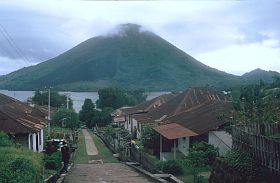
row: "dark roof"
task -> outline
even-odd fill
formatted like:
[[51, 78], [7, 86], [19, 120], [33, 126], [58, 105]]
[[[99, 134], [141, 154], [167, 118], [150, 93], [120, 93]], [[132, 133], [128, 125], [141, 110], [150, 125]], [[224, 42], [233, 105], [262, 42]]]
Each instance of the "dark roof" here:
[[197, 87], [193, 88], [190, 88], [184, 92], [154, 110], [147, 113], [143, 115], [133, 115], [140, 123], [154, 123], [160, 126], [154, 127], [155, 131], [156, 131], [165, 137], [169, 139], [174, 139], [179, 138], [185, 136], [194, 136], [198, 135], [203, 134], [209, 131], [218, 128], [225, 123], [220, 119], [220, 115], [226, 114], [234, 112], [233, 106], [231, 102], [227, 100], [226, 96], [221, 93], [216, 91], [211, 88], [206, 88]]
[[25, 113], [30, 113], [35, 116], [41, 117], [45, 118], [44, 117], [48, 115], [48, 113], [47, 112], [42, 110], [38, 107], [32, 107], [30, 106], [26, 103], [22, 102], [18, 100], [8, 96], [0, 93], [0, 105], [7, 105], [12, 106], [17, 109], [23, 111], [27, 112]]
[[206, 87], [192, 87], [168, 101], [163, 105], [160, 106], [154, 110], [150, 111], [146, 114], [140, 117], [140, 121], [145, 122], [149, 122], [157, 120], [161, 121], [166, 118], [180, 113], [186, 111], [203, 104], [208, 101], [227, 101], [226, 97], [222, 94], [223, 93], [218, 92], [212, 88]]
[[[41, 115], [48, 116], [48, 106], [46, 105], [41, 106], [43, 105], [34, 105], [34, 111], [38, 112], [36, 114], [42, 113], [41, 114]], [[51, 105], [50, 110], [51, 115], [53, 113], [55, 113], [59, 110], [57, 109], [59, 108], [53, 107]]]
[[48, 121], [44, 118], [45, 115], [38, 110], [24, 103], [12, 98], [2, 94], [0, 94], [0, 130], [5, 132], [8, 133], [23, 133], [36, 132], [43, 128], [47, 125]]
[[171, 94], [164, 94], [157, 97], [153, 99], [140, 104], [133, 107], [121, 109], [124, 114], [124, 115], [128, 115], [141, 113], [145, 113], [149, 111], [151, 111], [157, 108], [165, 103], [176, 96], [178, 94], [169, 93]]
[[202, 105], [200, 105], [189, 110], [173, 116], [167, 118], [162, 122], [165, 123], [176, 123], [196, 133], [197, 134], [203, 134], [211, 130], [215, 129], [224, 124], [224, 121], [218, 117], [222, 114], [225, 114], [233, 112], [234, 110], [232, 105], [231, 102], [223, 101], [210, 101]]

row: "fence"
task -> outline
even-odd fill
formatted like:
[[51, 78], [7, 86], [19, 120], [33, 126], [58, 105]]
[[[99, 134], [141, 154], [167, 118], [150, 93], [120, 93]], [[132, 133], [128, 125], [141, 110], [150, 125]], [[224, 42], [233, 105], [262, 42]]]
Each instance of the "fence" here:
[[143, 167], [145, 169], [149, 171], [150, 172], [155, 173], [159, 173], [157, 165], [159, 161], [156, 157], [150, 155], [139, 148], [138, 148], [134, 145], [132, 145], [131, 148], [131, 154], [130, 158], [135, 161], [140, 163]]
[[264, 166], [268, 168], [275, 176], [280, 176], [280, 142], [279, 138], [272, 138], [280, 133], [280, 124], [255, 124], [247, 126], [237, 126], [233, 127], [232, 132], [233, 148], [241, 150], [243, 152], [247, 152], [256, 159]]

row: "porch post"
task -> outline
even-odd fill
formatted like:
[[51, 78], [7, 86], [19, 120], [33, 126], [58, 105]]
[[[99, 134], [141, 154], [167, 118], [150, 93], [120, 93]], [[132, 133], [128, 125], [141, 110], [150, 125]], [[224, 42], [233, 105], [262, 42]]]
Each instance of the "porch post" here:
[[162, 160], [162, 137], [160, 133], [160, 160]]
[[40, 152], [40, 132], [41, 131], [37, 132], [37, 140], [39, 141], [36, 142], [38, 147], [38, 152]]
[[176, 139], [174, 139], [174, 160], [176, 160]]
[[33, 151], [36, 151], [36, 133], [33, 133], [32, 136], [32, 143]]

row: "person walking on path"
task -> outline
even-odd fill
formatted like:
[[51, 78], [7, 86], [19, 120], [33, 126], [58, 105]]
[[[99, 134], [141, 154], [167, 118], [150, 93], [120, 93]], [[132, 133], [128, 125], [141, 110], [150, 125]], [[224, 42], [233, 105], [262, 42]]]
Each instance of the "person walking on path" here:
[[61, 171], [66, 172], [68, 171], [68, 166], [70, 158], [70, 149], [65, 141], [63, 141], [63, 146], [61, 147], [62, 159], [64, 165], [63, 166], [63, 170]]

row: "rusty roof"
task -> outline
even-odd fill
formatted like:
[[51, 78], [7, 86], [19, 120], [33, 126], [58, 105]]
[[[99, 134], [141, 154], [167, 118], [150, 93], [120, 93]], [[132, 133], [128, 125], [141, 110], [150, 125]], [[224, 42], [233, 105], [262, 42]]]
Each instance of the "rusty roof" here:
[[205, 104], [181, 113], [167, 118], [162, 122], [165, 123], [176, 123], [198, 134], [202, 134], [214, 129], [215, 129], [224, 124], [223, 120], [219, 119], [220, 114], [229, 114], [233, 112], [234, 110], [232, 103], [227, 101], [209, 101], [205, 103]]
[[166, 138], [171, 140], [174, 139], [185, 137], [195, 136], [198, 135], [198, 134], [184, 127], [179, 124], [175, 123], [169, 123], [171, 124], [167, 124], [155, 127], [154, 130]]
[[12, 98], [2, 94], [0, 94], [0, 130], [5, 132], [8, 133], [23, 133], [36, 132], [40, 130], [46, 126], [48, 122], [44, 117], [44, 114], [42, 113], [38, 110], [24, 103]]
[[123, 115], [128, 115], [141, 113], [145, 113], [149, 111], [151, 111], [166, 103], [168, 101], [176, 96], [178, 94], [171, 93], [169, 94], [164, 94], [157, 97], [153, 99], [140, 104], [133, 107], [126, 108], [122, 109], [122, 112], [125, 114]]
[[139, 116], [135, 116], [136, 120], [140, 120], [142, 122], [161, 121], [168, 117], [176, 115], [182, 113], [202, 105], [205, 105], [206, 102], [211, 101], [227, 101], [227, 100], [226, 96], [222, 93], [217, 91], [212, 88], [208, 87], [192, 87], [174, 97], [162, 105], [155, 109], [151, 111], [150, 111], [142, 116], [138, 115]]

